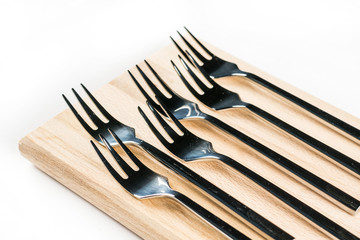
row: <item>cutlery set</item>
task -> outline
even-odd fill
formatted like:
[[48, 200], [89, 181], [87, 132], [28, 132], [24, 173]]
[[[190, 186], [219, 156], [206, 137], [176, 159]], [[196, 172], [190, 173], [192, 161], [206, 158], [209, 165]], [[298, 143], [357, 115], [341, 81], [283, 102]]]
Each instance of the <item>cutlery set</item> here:
[[[173, 59], [168, 59], [170, 64], [166, 69], [175, 73], [177, 84], [182, 84], [207, 110], [203, 112], [198, 104], [187, 99], [169, 86], [167, 76], [157, 71], [156, 62], [145, 60], [146, 70], [136, 64], [136, 75], [133, 70], [128, 71], [127, 80], [138, 90], [137, 94], [143, 96], [151, 117], [138, 105], [138, 116], [143, 119], [143, 124], [169, 152], [171, 156], [135, 134], [135, 128], [124, 124], [122, 119], [114, 117], [104, 106], [101, 98], [97, 98], [81, 83], [90, 105], [73, 88], [72, 90], [82, 109], [80, 113], [64, 94], [63, 97], [71, 111], [83, 128], [95, 141], [89, 139], [94, 152], [87, 153], [97, 155], [98, 160], [113, 177], [126, 191], [138, 200], [144, 199], [161, 198], [174, 200], [185, 207], [211, 228], [215, 229], [226, 237], [232, 239], [252, 239], [248, 234], [241, 231], [188, 195], [176, 190], [169, 184], [168, 177], [145, 165], [142, 157], [137, 157], [127, 145], [134, 146], [153, 159], [166, 169], [188, 182], [217, 204], [221, 205], [222, 210], [231, 214], [266, 239], [299, 239], [284, 227], [280, 227], [249, 206], [218, 186], [225, 181], [232, 181], [226, 175], [214, 182], [199, 174], [188, 166], [187, 162], [198, 162], [205, 165], [214, 161], [227, 167], [236, 174], [244, 176], [284, 204], [301, 218], [330, 238], [349, 240], [360, 239], [358, 234], [351, 231], [301, 199], [250, 168], [236, 157], [232, 157], [226, 152], [229, 148], [238, 146], [253, 151], [279, 170], [302, 184], [331, 203], [334, 208], [338, 208], [356, 221], [356, 213], [360, 207], [360, 200], [299, 164], [297, 160], [281, 153], [287, 149], [274, 150], [250, 134], [246, 134], [231, 124], [219, 118], [223, 110], [234, 112], [239, 120], [245, 111], [257, 117], [265, 126], [274, 128], [290, 138], [294, 138], [346, 173], [354, 179], [360, 179], [360, 162], [349, 156], [336, 147], [331, 146], [283, 120], [274, 113], [269, 112], [254, 104], [242, 100], [241, 95], [222, 86], [216, 79], [226, 77], [233, 78], [238, 76], [256, 83], [261, 88], [289, 102], [293, 107], [312, 115], [331, 129], [335, 129], [355, 143], [360, 137], [359, 129], [276, 85], [253, 73], [240, 70], [236, 64], [222, 59], [214, 54], [199, 41], [189, 30], [185, 28], [191, 41], [178, 32], [180, 39], [176, 41], [170, 37], [178, 53], [178, 59], [182, 66], [177, 66]], [[231, 139], [234, 143], [225, 149], [215, 150], [211, 140], [197, 135], [182, 122], [187, 120], [208, 122], [209, 129], [216, 128], [226, 140]], [[126, 105], [126, 102], [114, 102], [115, 105]], [[181, 47], [180, 40], [188, 49]], [[220, 113], [208, 114], [209, 110]], [[74, 124], [73, 119], [65, 119]]]

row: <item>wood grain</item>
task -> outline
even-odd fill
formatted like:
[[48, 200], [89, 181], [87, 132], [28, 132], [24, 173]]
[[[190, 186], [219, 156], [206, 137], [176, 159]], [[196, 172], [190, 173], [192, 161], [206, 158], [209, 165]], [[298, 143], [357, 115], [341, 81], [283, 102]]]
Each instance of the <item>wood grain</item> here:
[[[210, 227], [188, 210], [172, 200], [165, 198], [137, 200], [125, 191], [112, 177], [100, 161], [89, 143], [90, 137], [78, 122], [68, 108], [22, 139], [19, 144], [21, 153], [43, 171], [109, 215], [144, 239], [225, 239], [223, 235]], [[332, 163], [327, 157], [245, 110], [235, 109], [215, 112], [199, 104], [202, 110], [219, 118], [326, 180], [360, 200], [360, 180]], [[183, 124], [194, 133], [205, 139], [211, 139], [215, 149], [235, 159], [298, 198], [356, 235], [360, 238], [360, 218], [349, 214], [280, 170], [264, 157], [240, 142], [199, 120], [185, 120]], [[186, 163], [187, 166], [218, 186], [298, 239], [328, 239], [329, 237], [286, 205], [245, 177], [219, 162], [209, 161]], [[261, 87], [241, 77], [218, 79], [219, 84], [240, 94], [243, 100], [254, 104], [327, 144], [358, 160], [360, 159], [359, 142], [333, 128], [326, 123]], [[137, 105], [141, 107], [153, 121], [152, 115], [145, 104], [145, 100], [138, 90], [128, 74], [124, 74], [93, 92], [95, 96], [112, 115], [122, 122], [135, 128], [137, 136], [153, 144], [160, 149], [170, 154], [153, 135], [137, 111]], [[236, 216], [226, 211], [224, 207], [194, 186], [164, 167], [154, 159], [135, 147], [130, 147], [139, 158], [153, 170], [168, 177], [172, 187], [190, 197], [253, 239], [264, 239], [263, 235], [254, 230]], [[236, 63], [243, 70], [253, 72], [355, 126], [360, 126], [360, 120], [266, 73], [215, 48], [210, 46], [211, 51], [223, 58]], [[178, 60], [176, 47], [170, 45], [149, 57], [148, 61], [176, 92], [193, 101], [198, 102], [186, 89], [173, 70], [169, 60], [173, 59], [182, 71], [181, 64]], [[144, 63], [139, 63], [143, 70], [153, 78]], [[137, 71], [133, 69], [135, 76], [146, 87]], [[112, 159], [104, 148], [100, 148], [107, 158]], [[81, 114], [85, 116], [80, 107], [75, 105]], [[74, 104], [76, 99], [70, 98]]]

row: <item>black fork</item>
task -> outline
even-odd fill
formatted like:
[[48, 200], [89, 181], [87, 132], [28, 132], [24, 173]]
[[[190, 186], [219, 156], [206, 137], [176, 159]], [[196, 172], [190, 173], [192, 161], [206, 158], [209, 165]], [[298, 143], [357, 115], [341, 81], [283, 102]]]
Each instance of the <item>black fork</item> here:
[[[141, 69], [141, 68], [137, 66], [138, 70], [157, 98], [161, 100], [164, 106], [179, 120], [184, 119], [194, 118], [206, 120], [217, 127], [230, 134], [264, 155], [276, 163], [283, 170], [287, 170], [286, 172], [296, 177], [312, 189], [317, 191], [320, 195], [324, 196], [341, 208], [353, 214], [360, 208], [360, 201], [341, 190], [319, 177], [262, 144], [253, 139], [216, 118], [203, 112], [199, 109], [197, 104], [181, 97], [168, 87], [165, 82], [155, 71], [147, 61], [146, 63], [160, 83], [171, 96], [167, 97], [161, 92]], [[160, 105], [156, 103], [146, 92], [130, 71], [128, 72], [139, 89], [145, 97], [152, 105], [156, 109], [161, 113], [166, 116]]]
[[249, 238], [227, 223], [201, 206], [185, 195], [172, 189], [170, 186], [167, 178], [153, 171], [144, 165], [125, 145], [116, 134], [109, 129], [109, 131], [132, 161], [137, 166], [138, 170], [135, 170], [127, 164], [127, 162], [121, 157], [104, 137], [100, 134], [100, 138], [111, 153], [114, 158], [123, 171], [127, 174], [127, 178], [123, 178], [111, 165], [92, 141], [91, 143], [96, 152], [108, 170], [115, 179], [121, 185], [131, 194], [137, 199], [156, 198], [163, 197], [175, 200], [190, 210], [203, 220], [205, 221], [229, 238], [241, 240], [251, 240]]
[[[357, 128], [330, 114], [319, 108], [294, 95], [258, 76], [252, 73], [240, 70], [236, 64], [222, 59], [215, 55], [206, 48], [189, 30], [185, 28], [189, 34], [197, 43], [210, 57], [210, 59], [206, 58], [201, 54], [178, 32], [180, 36], [185, 43], [190, 49], [198, 58], [204, 64], [199, 67], [213, 78], [218, 78], [228, 76], [241, 76], [245, 77], [278, 94], [302, 108], [310, 112], [325, 121], [355, 138], [360, 140], [360, 130]], [[191, 62], [187, 55], [184, 51], [173, 38], [171, 38], [174, 43], [183, 56]]]
[[165, 122], [165, 121], [149, 102], [147, 102], [150, 109], [160, 124], [173, 141], [172, 144], [164, 138], [140, 108], [139, 110], [149, 127], [164, 146], [175, 155], [186, 161], [192, 161], [206, 158], [219, 160], [230, 166], [255, 182], [269, 192], [308, 219], [334, 236], [340, 239], [359, 239], [351, 233], [312, 208], [299, 200], [293, 196], [257, 174], [234, 160], [222, 154], [215, 152], [211, 143], [195, 135], [185, 128], [163, 104], [162, 106], [172, 121], [182, 132], [181, 134], [176, 133], [170, 125]]

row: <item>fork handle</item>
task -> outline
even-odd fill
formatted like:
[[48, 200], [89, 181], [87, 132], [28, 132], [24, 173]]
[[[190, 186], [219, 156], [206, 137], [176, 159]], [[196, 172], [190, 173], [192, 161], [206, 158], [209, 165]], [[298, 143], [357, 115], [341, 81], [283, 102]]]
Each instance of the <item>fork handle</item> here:
[[260, 77], [254, 74], [250, 73], [246, 73], [246, 77], [251, 80], [274, 92], [278, 94], [308, 111], [327, 122], [357, 139], [360, 139], [360, 130], [343, 121], [332, 115], [313, 105], [294, 95], [282, 89]]
[[270, 159], [275, 162], [283, 168], [294, 175], [300, 180], [304, 183], [311, 188], [316, 190], [320, 190], [320, 193], [325, 193], [321, 195], [323, 195], [332, 198], [329, 200], [336, 200], [340, 207], [349, 212], [354, 214], [360, 207], [360, 202], [356, 199], [334, 186], [288, 159], [248, 136], [230, 126], [218, 119], [212, 116], [206, 114], [205, 119], [211, 123], [235, 137]]
[[336, 237], [340, 239], [359, 239], [340, 226], [323, 215], [290, 194], [269, 181], [259, 175], [236, 161], [233, 159], [222, 154], [214, 153], [213, 156], [226, 164], [249, 178], [282, 201], [310, 220]]
[[204, 191], [236, 213], [248, 222], [269, 236], [274, 239], [283, 240], [290, 240], [295, 239], [291, 235], [287, 233], [268, 220], [263, 217], [256, 212], [239, 201], [224, 191], [190, 169], [183, 164], [166, 154], [150, 144], [144, 141], [139, 139], [135, 139], [135, 144], [140, 147], [154, 157], [161, 163], [179, 175], [180, 175]]
[[249, 238], [242, 233], [237, 230], [227, 223], [216, 216], [186, 196], [178, 192], [174, 191], [173, 194], [174, 199], [175, 199], [185, 206], [204, 220], [232, 239], [250, 240], [250, 238]]
[[254, 113], [270, 122], [304, 142], [329, 157], [333, 159], [339, 165], [353, 174], [357, 177], [360, 177], [360, 163], [329, 146], [323, 143], [303, 132], [281, 120], [276, 117], [252, 104], [246, 103], [245, 107]]

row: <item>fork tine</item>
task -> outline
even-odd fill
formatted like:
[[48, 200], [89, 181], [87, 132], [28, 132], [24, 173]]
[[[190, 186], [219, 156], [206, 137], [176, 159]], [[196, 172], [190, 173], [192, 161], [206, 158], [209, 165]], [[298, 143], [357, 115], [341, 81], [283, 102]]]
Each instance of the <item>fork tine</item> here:
[[[151, 130], [154, 134], [165, 147], [170, 147], [171, 143], [168, 142], [155, 127], [140, 107], [138, 107], [138, 110]], [[148, 104], [149, 108], [153, 106], [148, 102]]]
[[85, 129], [88, 133], [93, 133], [94, 131], [85, 121], [78, 113], [75, 108], [74, 108], [70, 102], [63, 93], [62, 95], [63, 97], [68, 106], [80, 123]]
[[[168, 124], [151, 105], [149, 102], [147, 102], [148, 106], [155, 116], [161, 125], [164, 129], [169, 135], [174, 141], [175, 139], [180, 136], [173, 130], [173, 128], [168, 125]], [[162, 102], [160, 103], [163, 105], [165, 105]], [[160, 99], [156, 97], [158, 101]]]
[[148, 67], [155, 76], [159, 81], [161, 84], [169, 94], [173, 96], [174, 94], [175, 96], [175, 94], [165, 82], [152, 67], [147, 61], [148, 60], [144, 60], [144, 61]]
[[157, 99], [166, 112], [167, 114], [172, 120], [180, 130], [184, 133], [188, 132], [188, 131], [180, 122], [169, 110], [162, 101], [161, 99], [157, 98]]
[[139, 83], [129, 70], [128, 71], [128, 72], [134, 82], [140, 91], [147, 100], [148, 101], [153, 105], [156, 110], [158, 110], [161, 114], [166, 115], [165, 113], [159, 104], [156, 103], [147, 93]]
[[193, 64], [187, 55], [184, 51], [177, 43], [174, 39], [170, 36], [171, 39], [177, 48], [183, 56], [187, 59], [189, 63], [193, 65]]
[[163, 94], [153, 83], [142, 70], [137, 64], [136, 67], [144, 79], [145, 81], [148, 85], [155, 95], [160, 96], [158, 97], [166, 98], [165, 94], [164, 96]]
[[87, 114], [93, 123], [97, 126], [100, 126], [105, 123], [97, 117], [97, 116], [83, 100], [77, 92], [72, 87], [72, 90], [76, 97]]
[[91, 139], [90, 142], [92, 145], [94, 149], [98, 155], [100, 159], [101, 159], [105, 166], [114, 178], [115, 178], [121, 185], [124, 180], [111, 165], [106, 159]]
[[204, 63], [208, 61], [208, 60], [199, 53], [187, 40], [183, 37], [179, 31], [177, 31], [178, 33], [185, 43], [198, 58]]
[[191, 76], [195, 82], [199, 87], [199, 88], [205, 92], [206, 90], [211, 89], [205, 85], [198, 77], [189, 67], [186, 63], [182, 58], [180, 55], [178, 55], [184, 67], [188, 72]]
[[192, 37], [203, 49], [205, 51], [212, 57], [216, 56], [206, 48], [193, 34], [184, 26], [185, 29]]
[[188, 51], [185, 52], [189, 55], [189, 56], [196, 67], [197, 68], [198, 68], [204, 77], [213, 85], [217, 85], [217, 84], [210, 76], [196, 61]]
[[117, 134], [112, 131], [113, 130], [109, 129], [108, 130], [115, 139], [120, 145], [126, 153], [131, 159], [139, 168], [139, 169], [145, 167], [145, 165], [131, 152], [123, 142], [117, 135]]
[[187, 88], [192, 94], [198, 98], [202, 96], [189, 84], [189, 83], [185, 78], [178, 68], [177, 67], [171, 59], [171, 62], [176, 72]]
[[134, 171], [121, 157], [110, 144], [103, 136], [104, 135], [99, 134], [99, 136], [101, 140], [105, 145], [111, 153], [112, 155], [115, 159], [124, 172], [129, 176], [130, 176], [133, 171], [134, 173]]
[[81, 85], [87, 94], [95, 105], [100, 111], [108, 120], [113, 119], [112, 115], [109, 114], [106, 110], [96, 99], [88, 90], [82, 83]]

